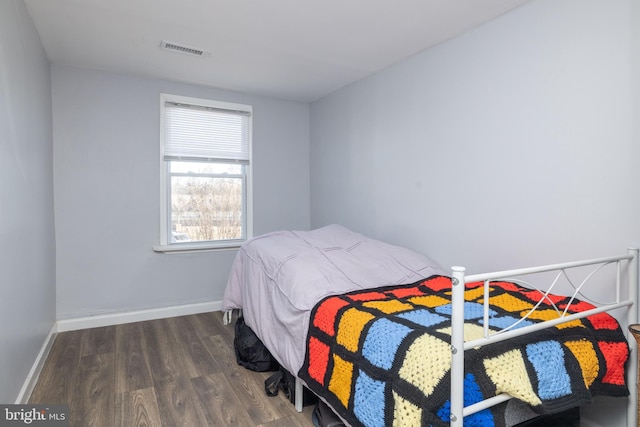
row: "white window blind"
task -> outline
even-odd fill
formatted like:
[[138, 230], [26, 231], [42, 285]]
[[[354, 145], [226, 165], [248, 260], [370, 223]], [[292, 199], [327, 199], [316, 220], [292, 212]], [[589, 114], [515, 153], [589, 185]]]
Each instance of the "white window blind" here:
[[184, 104], [166, 101], [165, 106], [164, 149], [164, 160], [186, 160], [249, 163], [250, 156], [249, 131], [249, 121], [251, 113], [247, 111], [228, 110], [210, 107]]

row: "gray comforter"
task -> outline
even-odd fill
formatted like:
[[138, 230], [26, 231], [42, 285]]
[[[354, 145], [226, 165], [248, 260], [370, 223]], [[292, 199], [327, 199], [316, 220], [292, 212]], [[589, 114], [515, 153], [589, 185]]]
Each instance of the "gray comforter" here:
[[397, 284], [408, 284], [435, 274], [448, 274], [433, 261], [410, 250], [378, 241], [353, 232], [339, 225], [332, 225], [310, 231], [279, 231], [259, 236], [248, 241], [241, 247], [235, 259], [228, 281], [223, 302], [223, 310], [242, 309], [246, 321], [281, 364], [292, 373], [297, 374], [303, 363], [310, 313], [315, 304], [325, 296], [357, 290]]

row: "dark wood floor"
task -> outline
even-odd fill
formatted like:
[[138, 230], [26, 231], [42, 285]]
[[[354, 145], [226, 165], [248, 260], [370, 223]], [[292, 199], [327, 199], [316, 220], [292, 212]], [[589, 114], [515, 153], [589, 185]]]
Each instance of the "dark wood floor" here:
[[70, 404], [70, 427], [98, 426], [102, 427], [159, 426], [214, 426], [311, 427], [311, 407], [307, 407], [299, 414], [281, 393], [276, 397], [267, 397], [264, 391], [264, 379], [271, 374], [248, 371], [236, 363], [233, 345], [234, 327], [222, 325], [222, 313], [202, 314], [61, 333], [56, 338], [29, 402], [33, 404]]

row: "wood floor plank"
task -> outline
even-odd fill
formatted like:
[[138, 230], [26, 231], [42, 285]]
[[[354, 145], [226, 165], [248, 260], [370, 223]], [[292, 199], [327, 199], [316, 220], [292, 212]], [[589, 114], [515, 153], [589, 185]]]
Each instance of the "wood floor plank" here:
[[223, 335], [214, 335], [203, 339], [202, 341], [210, 353], [215, 359], [223, 372], [229, 372], [242, 367], [238, 365], [233, 345], [233, 342], [229, 343], [228, 339]]
[[143, 337], [142, 324], [139, 322], [120, 325], [115, 326], [116, 365], [116, 393], [120, 393], [153, 387], [151, 373], [143, 347]]
[[312, 413], [314, 409], [315, 405], [311, 405], [303, 408], [303, 412], [296, 412], [294, 406], [292, 405], [291, 409], [294, 413], [286, 419], [292, 420], [296, 426], [303, 427], [313, 427], [314, 425], [312, 421]]
[[115, 358], [114, 353], [104, 353], [91, 355], [82, 357], [80, 365], [80, 371], [77, 378], [73, 396], [70, 405], [70, 424], [78, 426], [94, 426], [98, 427], [114, 425], [115, 387]]
[[255, 425], [264, 423], [290, 415], [287, 406], [291, 403], [267, 396], [264, 390], [264, 380], [272, 373], [261, 373], [250, 371], [237, 364], [236, 357], [233, 349], [230, 345], [226, 336], [216, 335], [202, 340], [207, 344], [211, 354], [218, 360], [223, 373]]
[[182, 375], [171, 379], [158, 382], [155, 386], [156, 393], [161, 421], [163, 426], [182, 426], [187, 427], [202, 426], [206, 426], [206, 417], [203, 412], [191, 382], [187, 377]]
[[213, 335], [217, 335], [225, 331], [221, 331], [217, 319], [222, 317], [222, 314], [219, 312], [211, 312], [207, 313], [203, 313], [197, 314], [190, 316], [185, 316], [185, 319], [192, 323], [194, 329], [197, 335], [201, 338]]
[[253, 424], [251, 418], [244, 409], [242, 403], [233, 390], [233, 386], [228, 382], [225, 375], [221, 373], [218, 373], [196, 378], [191, 380], [204, 412], [209, 426], [248, 426]]
[[216, 360], [209, 352], [194, 328], [192, 323], [185, 317], [175, 317], [167, 320], [169, 328], [173, 334], [174, 339], [177, 344], [177, 349], [182, 355], [186, 372], [189, 378], [194, 378], [222, 371]]
[[115, 427], [153, 427], [162, 425], [156, 396], [154, 387], [152, 387], [143, 389], [125, 392], [118, 394], [116, 401]]
[[275, 420], [280, 419], [288, 415], [286, 409], [282, 406], [281, 402], [266, 395], [264, 388], [264, 382], [260, 380], [261, 377], [255, 376], [251, 371], [241, 368], [225, 373], [228, 382], [233, 386], [234, 391], [242, 403], [242, 407], [246, 410], [253, 422], [252, 424], [256, 425]]
[[218, 331], [217, 335], [221, 335], [225, 337], [228, 341], [232, 342], [235, 335], [235, 329], [234, 325], [238, 317], [239, 312], [238, 310], [234, 310], [232, 318], [230, 324], [224, 326], [223, 319], [223, 315], [219, 312], [213, 312], [214, 316], [210, 317], [209, 321], [211, 322], [213, 327]]
[[48, 357], [41, 372], [38, 380], [30, 397], [30, 403], [69, 404], [72, 398], [75, 383], [79, 370], [81, 355], [81, 339], [82, 333], [78, 331], [58, 333]]
[[[269, 397], [271, 406], [276, 407], [281, 411], [282, 417], [278, 419], [290, 418], [297, 421], [299, 426], [312, 426], [311, 417], [311, 413], [313, 409], [313, 405], [303, 407], [303, 411], [300, 413], [297, 412], [293, 403], [288, 400], [284, 393], [279, 392], [277, 396]], [[265, 380], [270, 376], [274, 374], [273, 372], [255, 372], [247, 371], [249, 375], [253, 376], [256, 382], [263, 385]]]
[[81, 355], [85, 356], [94, 354], [111, 353], [115, 352], [115, 326], [108, 326], [104, 327], [94, 328], [80, 331], [81, 335]]
[[143, 339], [145, 347], [145, 352], [149, 365], [150, 370], [153, 374], [152, 380], [156, 387], [160, 384], [174, 380], [186, 373], [182, 361], [182, 356], [177, 349], [177, 344], [168, 330], [168, 326], [165, 319], [142, 322], [143, 335]]
[[267, 375], [248, 370], [237, 364], [235, 354], [226, 337], [219, 335], [208, 337], [203, 340], [208, 346], [212, 355], [218, 360], [224, 374], [229, 383], [238, 397], [244, 408], [251, 418], [254, 424], [259, 424], [281, 418], [289, 414], [282, 401], [268, 397], [264, 390], [264, 380]]
[[313, 410], [313, 406], [303, 408], [303, 412], [294, 414], [284, 418], [276, 420], [266, 423], [258, 425], [257, 427], [313, 427], [314, 425], [311, 419], [311, 415]]
[[238, 317], [238, 310], [234, 310], [234, 314], [230, 324], [226, 325], [223, 324], [223, 317], [219, 312], [215, 312], [212, 314], [219, 314], [208, 318], [207, 320], [211, 322], [216, 333], [211, 335], [210, 337], [217, 336], [217, 339], [220, 345], [228, 350], [231, 350], [232, 360], [235, 360], [234, 346], [235, 330], [235, 323]]

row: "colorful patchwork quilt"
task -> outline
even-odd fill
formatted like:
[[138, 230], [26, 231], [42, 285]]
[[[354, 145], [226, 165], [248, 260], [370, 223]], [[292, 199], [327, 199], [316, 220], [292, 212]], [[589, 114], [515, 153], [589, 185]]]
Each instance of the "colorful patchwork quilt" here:
[[[327, 297], [318, 303], [311, 313], [305, 362], [298, 374], [312, 391], [324, 398], [342, 418], [354, 426], [444, 426], [449, 425], [451, 300], [451, 278], [433, 276], [414, 284], [380, 288]], [[605, 312], [530, 334], [467, 351], [465, 356], [464, 406], [504, 392], [527, 403], [538, 413], [553, 413], [589, 402], [594, 395], [626, 396], [625, 365], [629, 352], [627, 341], [616, 320]], [[508, 282], [492, 282], [490, 288], [490, 329], [496, 331], [516, 323], [517, 328], [560, 317], [570, 298], [550, 294], [533, 313], [521, 320], [542, 298], [542, 293]], [[465, 286], [465, 341], [483, 337], [483, 282]], [[466, 417], [464, 426], [504, 426], [505, 403]], [[567, 313], [572, 313], [593, 308], [589, 303], [574, 300]]]

